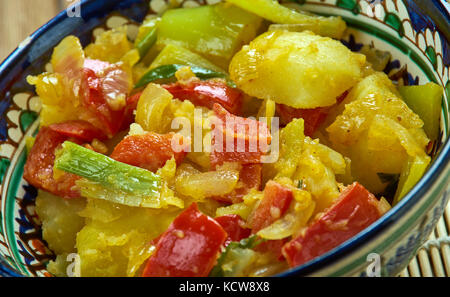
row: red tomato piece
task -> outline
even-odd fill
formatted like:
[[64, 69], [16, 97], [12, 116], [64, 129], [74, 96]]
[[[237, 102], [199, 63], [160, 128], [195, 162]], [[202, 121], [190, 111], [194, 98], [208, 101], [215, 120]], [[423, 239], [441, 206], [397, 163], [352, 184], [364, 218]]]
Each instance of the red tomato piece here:
[[334, 205], [329, 208], [323, 215], [309, 226], [304, 234], [292, 240], [283, 247], [283, 253], [291, 268], [302, 264], [316, 257], [329, 251], [354, 236], [380, 218], [381, 215], [378, 208], [378, 200], [360, 184], [355, 182], [344, 190]]
[[51, 193], [64, 198], [76, 198], [80, 197], [80, 193], [75, 187], [75, 182], [79, 177], [69, 173], [63, 173], [58, 179], [54, 179], [53, 174], [53, 169], [55, 157], [55, 150], [65, 141], [70, 138], [65, 135], [61, 134], [48, 127], [42, 127], [36, 137], [35, 142], [29, 154], [24, 168], [24, 172], [23, 176], [25, 180], [35, 187], [45, 190]]
[[316, 130], [323, 124], [327, 117], [329, 113], [331, 108], [333, 108], [337, 105], [344, 100], [348, 93], [347, 91], [337, 98], [337, 102], [335, 105], [328, 107], [322, 107], [311, 109], [299, 109], [288, 106], [287, 105], [279, 104], [276, 105], [276, 110], [280, 118], [281, 124], [286, 125], [294, 119], [299, 118], [304, 118], [304, 132], [306, 136], [312, 137]]
[[124, 120], [124, 109], [118, 110], [112, 110], [105, 99], [103, 92], [103, 85], [102, 80], [98, 77], [94, 71], [88, 68], [84, 68], [84, 72], [87, 85], [87, 90], [84, 102], [84, 105], [95, 117], [92, 122], [96, 127], [104, 129], [105, 133], [110, 137], [111, 137], [121, 130]]
[[85, 121], [77, 120], [73, 120], [75, 121], [71, 121], [60, 123], [50, 125], [49, 128], [58, 133], [67, 137], [73, 137], [78, 139], [84, 142], [90, 142], [94, 139], [104, 140], [107, 138], [104, 132], [94, 126], [90, 123]]
[[144, 91], [142, 91], [128, 97], [127, 100], [127, 106], [134, 110], [135, 109], [136, 109], [138, 102], [143, 92]]
[[285, 239], [275, 240], [270, 240], [263, 242], [255, 247], [255, 251], [257, 251], [261, 253], [271, 253], [277, 259], [280, 261], [284, 261], [284, 257], [282, 253], [282, 249], [285, 244], [286, 244], [288, 240], [286, 237]]
[[271, 134], [266, 124], [262, 122], [233, 115], [228, 112], [219, 104], [214, 104], [213, 109], [217, 119], [212, 123], [213, 127], [212, 138], [212, 151], [210, 155], [210, 161], [213, 168], [226, 162], [238, 162], [242, 164], [252, 164], [261, 163], [261, 157], [267, 153], [271, 140]]
[[215, 196], [211, 198], [220, 201], [231, 203], [237, 203], [242, 202], [242, 198], [253, 188], [259, 190], [261, 186], [262, 180], [262, 164], [243, 164], [239, 176], [239, 181], [235, 189], [231, 193], [221, 196]]
[[[289, 207], [293, 197], [293, 193], [291, 189], [273, 181], [268, 181], [264, 190], [264, 196], [261, 202], [252, 217], [250, 218], [249, 223], [252, 228], [252, 233], [255, 234], [260, 230], [270, 225], [282, 216], [283, 216]], [[262, 253], [271, 253], [279, 260], [283, 260], [282, 248], [287, 241], [284, 239], [280, 240], [270, 240], [262, 243], [254, 249]]]
[[274, 181], [267, 181], [264, 191], [264, 196], [259, 205], [250, 219], [249, 223], [252, 228], [252, 234], [256, 233], [260, 230], [270, 225], [282, 216], [288, 209], [293, 198], [293, 191], [289, 188], [278, 183]]
[[304, 118], [304, 131], [305, 135], [311, 137], [318, 128], [323, 122], [326, 118], [328, 113], [328, 108], [320, 108], [322, 107], [311, 109], [298, 109], [281, 104], [276, 104], [276, 110], [280, 117], [282, 124], [287, 124], [294, 119], [299, 118]]
[[199, 211], [196, 203], [194, 203], [179, 215], [172, 223], [167, 230], [161, 237], [157, 244], [155, 253], [149, 259], [143, 272], [142, 276], [147, 277], [204, 277], [208, 276], [215, 263], [227, 236], [227, 234], [219, 223]]
[[222, 227], [228, 235], [223, 246], [227, 246], [230, 242], [235, 241], [239, 241], [250, 236], [251, 232], [251, 229], [245, 227], [245, 222], [240, 216], [236, 215], [223, 215], [225, 216], [216, 217], [215, 219]]
[[124, 115], [123, 129], [128, 128], [130, 124], [134, 122], [134, 111], [136, 110], [138, 102], [143, 92], [141, 91], [131, 96], [127, 97], [126, 103], [127, 103], [125, 108]]
[[186, 155], [190, 144], [186, 144], [186, 148], [184, 150], [177, 152], [173, 150], [172, 141], [175, 135], [180, 140], [181, 136], [174, 133], [171, 133], [163, 135], [157, 133], [150, 132], [140, 135], [131, 135], [124, 138], [114, 149], [110, 157], [118, 161], [149, 170], [153, 172], [164, 166], [166, 162], [174, 156], [177, 164], [181, 163]]
[[[105, 98], [109, 98], [111, 103], [122, 94], [127, 94], [129, 90], [130, 86], [129, 75], [124, 71], [120, 65], [116, 64], [112, 64], [98, 60], [86, 59], [84, 65], [85, 71], [90, 72], [91, 69], [97, 78], [96, 82], [92, 85], [97, 91], [101, 91], [101, 95]], [[93, 73], [88, 73], [88, 78], [93, 76]], [[117, 111], [117, 110], [110, 108], [111, 111]], [[122, 112], [125, 107], [120, 109]], [[116, 113], [120, 115], [120, 112]]]
[[167, 90], [176, 98], [180, 100], [190, 100], [194, 105], [208, 107], [206, 108], [212, 109], [215, 103], [218, 103], [228, 111], [234, 114], [239, 114], [242, 106], [242, 93], [237, 89], [232, 88], [223, 82], [215, 80], [210, 80], [206, 81], [193, 81], [186, 84], [179, 83], [179, 82], [162, 86]]
[[262, 164], [247, 164], [249, 165], [244, 165], [242, 166], [242, 170], [240, 172], [240, 179], [245, 186], [245, 193], [240, 194], [243, 196], [248, 193], [250, 189], [254, 188], [258, 190], [260, 189], [262, 181]]

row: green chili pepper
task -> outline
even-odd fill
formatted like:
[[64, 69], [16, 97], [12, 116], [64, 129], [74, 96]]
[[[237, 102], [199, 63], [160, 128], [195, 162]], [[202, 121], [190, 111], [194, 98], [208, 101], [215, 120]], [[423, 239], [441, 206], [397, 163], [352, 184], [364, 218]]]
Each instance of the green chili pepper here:
[[140, 57], [144, 57], [150, 49], [155, 43], [157, 39], [157, 29], [155, 28], [153, 28], [145, 37], [142, 41], [137, 44], [136, 48], [138, 49], [140, 56]]
[[139, 31], [135, 41], [135, 47], [139, 52], [141, 60], [145, 56], [156, 42], [157, 40], [157, 28], [161, 18], [153, 18], [144, 22], [139, 29]]
[[[168, 80], [174, 77], [176, 72], [183, 67], [186, 67], [186, 65], [174, 64], [169, 65], [165, 65], [152, 69], [143, 76], [138, 82], [135, 86], [135, 88], [139, 88], [144, 86], [154, 81], [161, 80]], [[227, 79], [227, 74], [218, 72], [204, 68], [195, 66], [190, 66], [191, 70], [197, 77], [201, 79], [218, 78], [222, 78]]]

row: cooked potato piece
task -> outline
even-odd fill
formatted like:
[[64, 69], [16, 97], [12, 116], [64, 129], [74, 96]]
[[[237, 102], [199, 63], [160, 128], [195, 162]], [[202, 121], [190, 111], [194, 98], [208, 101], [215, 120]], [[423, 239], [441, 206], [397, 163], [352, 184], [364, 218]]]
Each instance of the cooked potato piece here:
[[85, 207], [86, 202], [84, 198], [70, 200], [61, 198], [44, 191], [40, 191], [36, 199], [36, 212], [42, 223], [43, 237], [47, 242], [50, 249], [57, 254], [70, 253], [75, 251], [75, 240], [77, 232], [80, 231], [84, 224], [84, 219], [77, 214]]
[[52, 261], [49, 262], [47, 266], [47, 270], [54, 276], [59, 277], [67, 277], [68, 272], [67, 274], [68, 266], [74, 262], [67, 261], [71, 259], [69, 255], [70, 254], [65, 253], [63, 254], [57, 255], [56, 259]]
[[384, 73], [378, 72], [367, 77], [357, 85], [353, 89], [337, 109], [340, 114], [332, 120], [328, 119], [332, 124], [326, 128], [332, 147], [351, 159], [353, 177], [374, 193], [382, 193], [388, 184], [381, 179], [379, 174], [397, 175], [401, 172], [409, 157], [426, 156], [425, 148], [429, 141], [423, 129], [423, 121], [406, 104], [400, 97], [396, 88], [388, 77]]
[[86, 217], [87, 225], [77, 234], [76, 241], [81, 267], [81, 276], [85, 277], [102, 276], [106, 277], [121, 276], [135, 276], [143, 264], [154, 251], [154, 246], [149, 242], [164, 232], [178, 213], [178, 211], [164, 211], [135, 207], [130, 207], [96, 199], [88, 199], [87, 208], [80, 213]]
[[262, 99], [268, 99], [297, 108], [313, 108], [332, 105], [336, 102], [336, 98], [359, 82], [362, 78], [362, 68], [365, 63], [365, 56], [352, 52], [339, 42], [330, 38], [318, 36], [309, 31], [303, 32], [274, 31], [265, 33], [258, 37], [236, 54], [232, 60], [229, 69], [231, 78], [243, 91], [252, 96]]
[[359, 83], [350, 93], [340, 106], [345, 106], [345, 110], [340, 114], [327, 130], [330, 134], [330, 138], [333, 143], [338, 143], [349, 146], [355, 143], [363, 132], [367, 131], [377, 115], [383, 115], [395, 121], [408, 129], [421, 129], [423, 126], [423, 122], [418, 115], [413, 112], [400, 97], [395, 87], [389, 78], [383, 73], [379, 72], [369, 76]]

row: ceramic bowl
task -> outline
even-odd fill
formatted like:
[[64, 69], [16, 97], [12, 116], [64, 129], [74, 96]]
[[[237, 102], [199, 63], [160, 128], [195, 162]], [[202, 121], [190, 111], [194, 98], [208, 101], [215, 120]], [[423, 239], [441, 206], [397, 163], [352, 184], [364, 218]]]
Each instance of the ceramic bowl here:
[[[353, 50], [358, 50], [364, 44], [371, 44], [392, 54], [392, 59], [385, 71], [394, 80], [402, 80], [406, 85], [422, 84], [432, 81], [445, 87], [441, 118], [441, 134], [433, 149], [433, 161], [427, 173], [402, 201], [375, 223], [360, 234], [331, 251], [304, 265], [281, 274], [281, 276], [304, 275], [333, 276], [365, 276], [376, 263], [381, 269], [381, 275], [396, 276], [409, 262], [434, 228], [450, 197], [449, 177], [450, 171], [449, 106], [450, 89], [449, 76], [450, 46], [449, 15], [440, 1], [382, 0], [292, 0], [307, 10], [324, 15], [341, 15], [347, 22], [349, 29], [342, 42]], [[46, 68], [53, 48], [67, 35], [73, 34], [79, 37], [84, 45], [88, 44], [95, 35], [106, 29], [129, 23], [129, 38], [135, 37], [138, 22], [142, 21], [146, 14], [161, 14], [171, 2], [187, 7], [217, 3], [221, 0], [174, 0], [94, 0], [82, 1], [81, 5], [62, 12], [24, 41], [0, 66], [0, 179], [1, 183], [0, 236], [0, 276], [50, 276], [44, 267], [53, 256], [42, 239], [38, 220], [34, 211], [34, 200], [38, 191], [21, 178], [26, 157], [24, 149], [26, 136], [36, 133], [40, 108], [39, 101], [32, 88], [25, 81], [26, 75], [42, 73]]]

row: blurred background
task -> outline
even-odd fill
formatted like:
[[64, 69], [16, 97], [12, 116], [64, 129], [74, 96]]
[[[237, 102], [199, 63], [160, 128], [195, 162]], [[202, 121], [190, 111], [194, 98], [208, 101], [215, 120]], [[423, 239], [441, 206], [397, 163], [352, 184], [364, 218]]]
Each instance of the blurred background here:
[[1, 22], [0, 31], [0, 36], [1, 40], [0, 45], [0, 62], [4, 60], [24, 39], [52, 18], [61, 11], [77, 1], [70, 0], [0, 0], [0, 18]]

